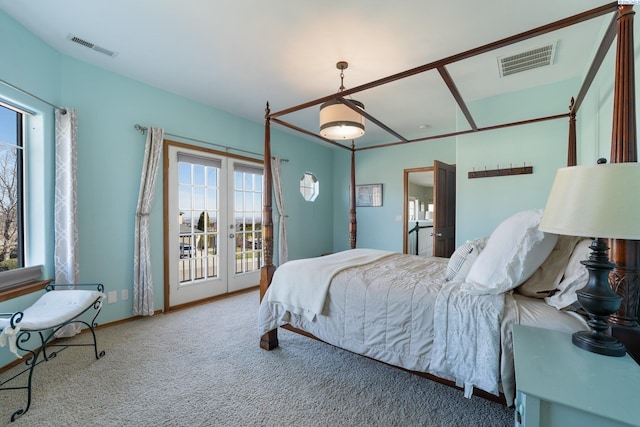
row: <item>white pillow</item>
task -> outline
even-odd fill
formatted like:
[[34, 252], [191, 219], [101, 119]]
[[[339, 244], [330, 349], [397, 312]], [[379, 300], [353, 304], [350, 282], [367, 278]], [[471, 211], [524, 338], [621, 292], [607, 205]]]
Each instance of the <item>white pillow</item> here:
[[593, 240], [589, 239], [584, 239], [577, 244], [570, 258], [564, 273], [564, 277], [557, 286], [557, 292], [551, 296], [544, 299], [546, 303], [558, 309], [562, 309], [569, 306], [577, 301], [576, 291], [580, 289], [586, 285], [588, 280], [588, 271], [581, 261], [588, 259], [591, 253], [590, 246]]
[[543, 214], [542, 208], [520, 212], [508, 218], [499, 225], [490, 236], [486, 246], [472, 266], [464, 283], [461, 287], [469, 293], [474, 294], [499, 294], [519, 286], [535, 272], [549, 255], [557, 242], [558, 235], [539, 231], [538, 226]]

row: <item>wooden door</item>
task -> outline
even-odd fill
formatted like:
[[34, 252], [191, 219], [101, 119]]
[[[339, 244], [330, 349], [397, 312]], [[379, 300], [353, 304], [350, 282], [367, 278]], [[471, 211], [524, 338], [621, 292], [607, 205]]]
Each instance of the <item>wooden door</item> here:
[[433, 255], [439, 257], [450, 257], [455, 250], [455, 230], [456, 208], [456, 170], [455, 166], [440, 162], [436, 160], [434, 163], [434, 218]]

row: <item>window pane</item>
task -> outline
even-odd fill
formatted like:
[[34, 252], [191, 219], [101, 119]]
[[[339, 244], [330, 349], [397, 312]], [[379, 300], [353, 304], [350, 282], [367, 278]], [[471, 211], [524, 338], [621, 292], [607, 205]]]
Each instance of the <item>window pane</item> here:
[[217, 168], [209, 167], [206, 169], [207, 177], [207, 185], [210, 187], [217, 187], [218, 183], [218, 173], [219, 169]]
[[205, 167], [202, 165], [194, 164], [192, 165], [193, 171], [193, 184], [196, 185], [204, 185], [204, 171]]
[[179, 273], [181, 285], [187, 285], [195, 281], [218, 276], [219, 261], [218, 257], [217, 224], [219, 202], [218, 198], [219, 168], [213, 160], [181, 155], [180, 165], [185, 169], [184, 175], [191, 177], [187, 180], [180, 176], [179, 197], [179, 204], [182, 215], [182, 223], [180, 229], [180, 248]]
[[205, 192], [205, 188], [203, 187], [194, 187], [193, 190], [193, 209], [201, 211], [204, 210], [205, 206], [204, 200]]
[[0, 271], [9, 270], [24, 266], [22, 262], [23, 249], [22, 244], [21, 216], [22, 208], [21, 174], [22, 148], [21, 131], [22, 115], [16, 111], [0, 106]]
[[179, 184], [191, 184], [191, 166], [189, 163], [179, 162]]

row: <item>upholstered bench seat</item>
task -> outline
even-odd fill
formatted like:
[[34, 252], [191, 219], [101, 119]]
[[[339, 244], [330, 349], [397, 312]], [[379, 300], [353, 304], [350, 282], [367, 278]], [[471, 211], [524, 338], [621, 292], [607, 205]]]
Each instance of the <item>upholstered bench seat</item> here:
[[[70, 346], [93, 346], [96, 359], [101, 358], [105, 352], [98, 352], [95, 331], [97, 325], [95, 321], [100, 311], [104, 296], [102, 283], [96, 285], [48, 285], [44, 294], [33, 304], [20, 312], [12, 313], [0, 313], [0, 347], [5, 347], [8, 341], [11, 351], [18, 357], [23, 357], [27, 367], [16, 375], [0, 383], [0, 390], [17, 390], [26, 389], [28, 393], [26, 406], [14, 412], [11, 418], [12, 421], [27, 412], [31, 404], [32, 388], [32, 378], [35, 366], [43, 362], [51, 360], [61, 351]], [[93, 340], [88, 344], [78, 343], [76, 340], [59, 344], [53, 341], [58, 331], [70, 324], [78, 324], [85, 325], [91, 333]], [[3, 387], [11, 381], [28, 371], [27, 385], [20, 387]], [[92, 309], [95, 313], [90, 321], [84, 320], [85, 313]], [[60, 347], [63, 349], [56, 352], [51, 352], [47, 347]], [[75, 289], [83, 286], [91, 286], [96, 290]]]
[[[8, 336], [10, 340], [15, 340], [16, 335], [19, 330], [26, 331], [35, 331], [51, 329], [76, 318], [93, 305], [101, 295], [100, 291], [71, 289], [73, 290], [68, 290], [47, 292], [43, 295], [32, 305], [23, 311], [23, 316], [20, 322], [14, 330], [10, 327], [10, 319], [0, 319], [0, 329], [2, 329], [2, 333], [0, 333], [0, 346], [5, 346], [5, 341], [4, 336]], [[11, 351], [18, 355], [15, 343], [10, 343]]]

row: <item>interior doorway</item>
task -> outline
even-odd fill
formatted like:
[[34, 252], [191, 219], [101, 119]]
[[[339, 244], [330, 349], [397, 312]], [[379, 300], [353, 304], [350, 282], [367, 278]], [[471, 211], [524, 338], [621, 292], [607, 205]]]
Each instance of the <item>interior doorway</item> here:
[[455, 249], [455, 166], [434, 160], [434, 166], [404, 169], [403, 246], [403, 252], [423, 256], [430, 256], [449, 257]]

